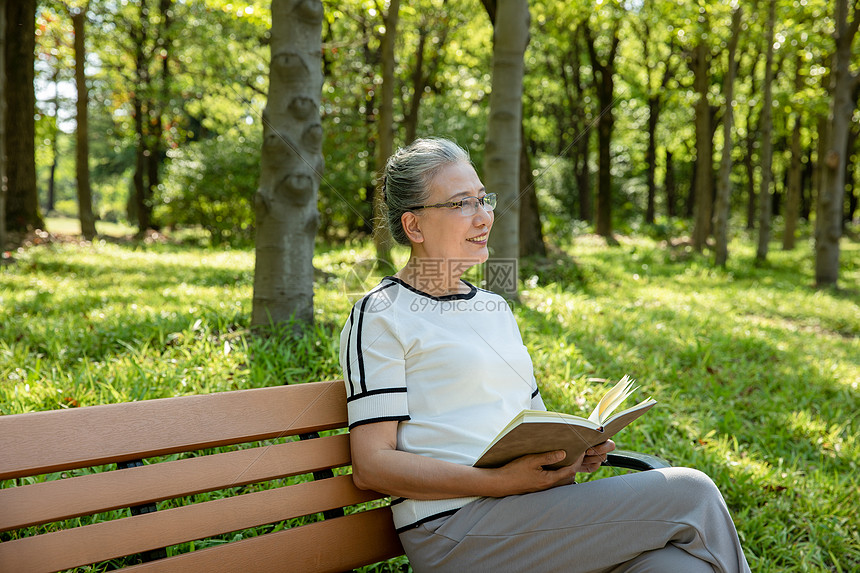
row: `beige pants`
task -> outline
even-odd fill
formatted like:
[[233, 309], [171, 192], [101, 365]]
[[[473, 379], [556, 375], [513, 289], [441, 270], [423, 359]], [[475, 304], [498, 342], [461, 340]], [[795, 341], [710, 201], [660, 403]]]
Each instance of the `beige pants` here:
[[437, 519], [401, 533], [400, 538], [415, 572], [555, 572], [707, 572], [736, 573], [749, 571], [735, 528], [722, 496], [712, 481], [702, 472], [685, 468], [670, 468], [602, 479], [524, 495], [482, 499], [469, 504], [450, 516]]

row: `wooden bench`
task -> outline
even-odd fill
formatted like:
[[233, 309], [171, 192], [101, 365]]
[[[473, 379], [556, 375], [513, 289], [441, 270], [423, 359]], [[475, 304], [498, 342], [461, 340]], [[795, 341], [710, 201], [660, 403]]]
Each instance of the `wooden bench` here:
[[[356, 489], [349, 474], [266, 489], [242, 486], [274, 481], [278, 485], [287, 478], [351, 465], [347, 433], [261, 446], [253, 443], [347, 427], [344, 382], [334, 381], [144, 401], [0, 417], [0, 480], [15, 479], [20, 486], [0, 489], [0, 531], [8, 531], [126, 508], [139, 508], [134, 515], [0, 542], [0, 572], [53, 571], [149, 552], [189, 542], [384, 499], [383, 494]], [[343, 571], [403, 554], [386, 502], [378, 502], [380, 507], [265, 534], [136, 565], [141, 571]], [[183, 506], [149, 512], [146, 506], [180, 497]], [[244, 444], [246, 448], [200, 456], [201, 450]], [[118, 471], [82, 470], [107, 464], [133, 465]], [[223, 492], [198, 503], [191, 503], [196, 493]], [[193, 454], [173, 461], [171, 455], [186, 452]], [[237, 489], [257, 490], [237, 494]], [[151, 460], [167, 455], [166, 461]], [[45, 479], [31, 479], [46, 473]]]
[[[126, 566], [143, 571], [284, 571], [307, 572], [344, 571], [404, 554], [394, 528], [384, 494], [357, 489], [344, 469], [350, 465], [349, 436], [345, 432], [319, 437], [317, 432], [347, 428], [345, 392], [342, 381], [312, 383], [5, 416], [0, 416], [0, 480], [7, 480], [0, 494], [0, 572], [55, 571], [114, 560], [111, 566]], [[612, 456], [610, 464], [642, 470], [662, 464], [655, 457], [625, 454]], [[316, 515], [315, 522], [296, 525], [297, 519]], [[188, 543], [201, 541], [206, 548], [193, 550]], [[292, 477], [314, 474], [313, 480]]]

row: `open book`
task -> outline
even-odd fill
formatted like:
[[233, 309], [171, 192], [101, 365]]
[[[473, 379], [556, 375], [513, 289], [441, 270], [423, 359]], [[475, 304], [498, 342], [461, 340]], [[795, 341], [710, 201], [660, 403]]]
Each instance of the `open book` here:
[[635, 390], [632, 379], [625, 375], [614, 387], [605, 394], [588, 418], [561, 413], [531, 410], [523, 410], [508, 423], [486, 448], [474, 465], [476, 467], [498, 467], [524, 455], [565, 449], [567, 454], [564, 460], [546, 468], [555, 469], [573, 464], [588, 448], [606, 441], [656, 404], [655, 400], [649, 398], [632, 407], [612, 415], [613, 411]]

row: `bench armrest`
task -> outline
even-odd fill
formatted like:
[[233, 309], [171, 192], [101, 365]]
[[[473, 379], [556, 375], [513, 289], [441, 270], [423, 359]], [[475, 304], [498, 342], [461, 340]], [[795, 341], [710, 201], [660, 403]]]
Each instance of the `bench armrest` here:
[[607, 459], [603, 464], [605, 466], [622, 468], [640, 471], [644, 471], [653, 469], [668, 468], [672, 466], [667, 461], [655, 456], [627, 450], [617, 450], [608, 454]]

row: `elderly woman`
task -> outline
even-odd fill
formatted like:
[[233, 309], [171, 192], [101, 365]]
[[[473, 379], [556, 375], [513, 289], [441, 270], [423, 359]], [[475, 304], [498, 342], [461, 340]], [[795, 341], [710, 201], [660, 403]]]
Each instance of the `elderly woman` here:
[[575, 484], [576, 472], [594, 472], [615, 446], [610, 440], [590, 450], [571, 465], [552, 471], [543, 468], [564, 458], [563, 450], [527, 455], [494, 469], [472, 467], [480, 453], [505, 424], [523, 408], [545, 409], [533, 373], [532, 364], [511, 311], [503, 299], [460, 278], [465, 270], [488, 259], [487, 243], [494, 219], [495, 194], [486, 192], [465, 150], [448, 140], [420, 139], [390, 157], [384, 175], [385, 200], [393, 238], [412, 249], [407, 264], [393, 276], [386, 277], [353, 307], [342, 333], [340, 358], [347, 390], [354, 480], [357, 486], [390, 494], [395, 525], [414, 571], [639, 571], [728, 572], [749, 571], [732, 519], [715, 484], [699, 471], [683, 468], [650, 471]]

